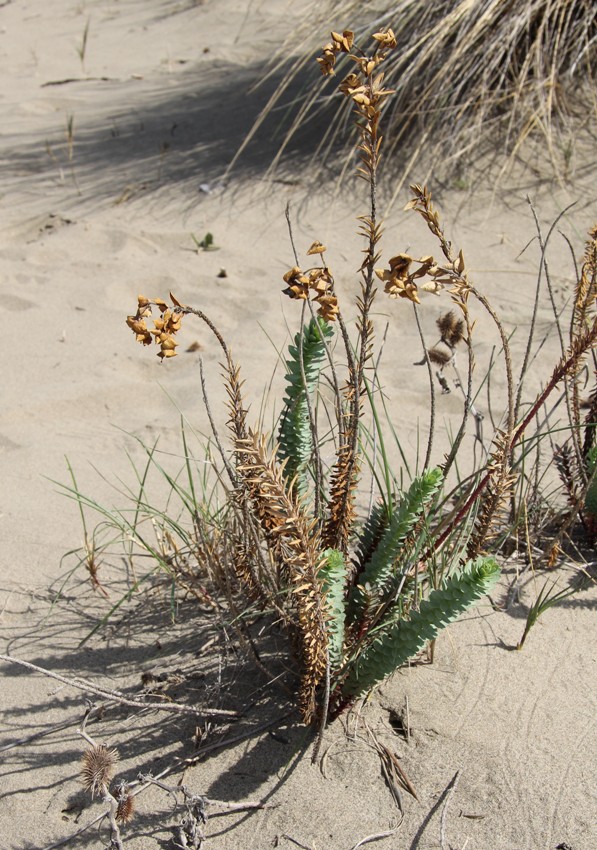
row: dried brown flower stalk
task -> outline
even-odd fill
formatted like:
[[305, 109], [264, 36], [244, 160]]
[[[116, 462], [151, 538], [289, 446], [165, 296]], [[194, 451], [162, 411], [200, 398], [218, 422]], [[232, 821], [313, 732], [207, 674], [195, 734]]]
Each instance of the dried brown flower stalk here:
[[[354, 449], [355, 436], [358, 437], [359, 415], [352, 412], [354, 405], [354, 396], [348, 392], [344, 395], [350, 410], [343, 417], [342, 431], [339, 436], [340, 440], [331, 477], [328, 515], [323, 534], [325, 546], [337, 549], [346, 555], [348, 553], [350, 536], [356, 514], [354, 504], [354, 492], [356, 488], [359, 466]], [[354, 387], [349, 383], [350, 389]]]
[[324, 47], [322, 57], [318, 59], [323, 75], [333, 75], [338, 53], [347, 53], [355, 68], [339, 85], [339, 91], [353, 103], [356, 119], [356, 126], [360, 141], [358, 147], [360, 163], [356, 173], [368, 183], [370, 191], [370, 213], [359, 217], [360, 225], [359, 231], [367, 241], [361, 268], [361, 293], [357, 301], [359, 342], [356, 357], [353, 357], [345, 329], [341, 323], [349, 368], [349, 376], [344, 395], [344, 414], [340, 429], [338, 450], [331, 477], [329, 514], [325, 529], [326, 544], [348, 554], [348, 540], [354, 519], [354, 493], [358, 480], [358, 432], [364, 388], [364, 368], [372, 353], [373, 325], [369, 316], [376, 292], [375, 283], [375, 266], [378, 260], [377, 248], [382, 231], [377, 219], [377, 173], [382, 142], [380, 123], [383, 108], [392, 91], [384, 87], [384, 73], [378, 68], [397, 45], [391, 28], [374, 34], [375, 48], [368, 54], [354, 48], [354, 34], [347, 30], [341, 35], [332, 32], [332, 41]]
[[486, 549], [488, 545], [495, 537], [499, 529], [504, 526], [503, 520], [508, 504], [508, 498], [517, 476], [512, 473], [510, 463], [511, 435], [505, 432], [499, 432], [494, 441], [494, 449], [486, 467], [486, 478], [483, 489], [480, 494], [473, 532], [467, 546], [467, 557], [473, 558]]
[[317, 574], [321, 555], [321, 542], [317, 529], [317, 522], [306, 514], [300, 502], [286, 484], [281, 467], [268, 452], [265, 437], [249, 431], [247, 438], [237, 442], [237, 448], [247, 460], [239, 470], [251, 494], [251, 502], [256, 513], [268, 525], [268, 533], [278, 540], [277, 556], [296, 608], [302, 668], [299, 701], [304, 721], [310, 723], [316, 717], [316, 690], [325, 673], [327, 665], [327, 617], [320, 581]]
[[[571, 342], [582, 333], [590, 323], [595, 314], [597, 303], [597, 225], [589, 231], [589, 238], [586, 244], [583, 263], [575, 294], [570, 334]], [[581, 458], [585, 459], [595, 439], [597, 416], [597, 386], [589, 403], [589, 408], [584, 419], [584, 441], [580, 450]], [[580, 444], [580, 429], [583, 425], [580, 410], [580, 398], [579, 375], [584, 359], [583, 357], [578, 363], [571, 377], [574, 424], [579, 429], [578, 441]], [[594, 360], [593, 367], [597, 378], [597, 366]]]

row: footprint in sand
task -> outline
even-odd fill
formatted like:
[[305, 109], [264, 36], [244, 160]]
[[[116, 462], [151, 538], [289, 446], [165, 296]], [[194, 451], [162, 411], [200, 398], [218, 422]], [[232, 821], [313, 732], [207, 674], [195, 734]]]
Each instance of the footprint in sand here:
[[33, 302], [15, 295], [7, 293], [2, 296], [2, 306], [6, 309], [13, 312], [20, 312], [33, 308], [37, 305]]
[[21, 448], [21, 445], [13, 441], [9, 438], [1, 434], [0, 435], [0, 454], [5, 453], [3, 452], [13, 451]]

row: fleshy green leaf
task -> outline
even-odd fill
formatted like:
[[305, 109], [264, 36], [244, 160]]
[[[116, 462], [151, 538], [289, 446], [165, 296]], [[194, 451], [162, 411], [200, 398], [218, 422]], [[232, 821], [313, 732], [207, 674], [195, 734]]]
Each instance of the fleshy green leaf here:
[[354, 589], [352, 601], [353, 607], [351, 619], [356, 619], [362, 611], [367, 595], [381, 596], [395, 571], [395, 563], [405, 539], [414, 528], [442, 485], [444, 475], [438, 467], [425, 472], [413, 481], [409, 489], [402, 497], [376, 547], [358, 578], [358, 586]]
[[345, 589], [347, 572], [343, 555], [338, 549], [326, 549], [323, 553], [324, 560], [317, 573], [322, 584], [322, 591], [325, 595], [328, 614], [328, 647], [331, 669], [336, 670], [342, 666], [345, 625]]
[[[328, 341], [333, 337], [333, 328], [329, 323], [321, 319], [313, 319], [295, 336], [294, 345], [289, 346], [289, 358], [286, 363], [286, 392], [278, 437], [278, 458], [282, 461], [286, 460], [285, 473], [287, 480], [297, 479], [297, 492], [304, 493], [307, 487], [308, 479], [306, 473], [312, 454], [313, 447], [308, 412], [307, 398], [314, 394], [326, 354], [323, 340]], [[300, 352], [301, 345], [305, 378], [304, 382], [301, 372]]]
[[353, 662], [343, 690], [346, 696], [356, 697], [364, 694], [414, 656], [446, 626], [488, 592], [500, 575], [500, 567], [493, 558], [479, 558], [467, 563], [460, 572], [449, 577], [442, 588], [432, 591], [427, 599], [421, 602], [419, 610], [412, 610], [408, 619], [403, 619], [388, 628], [377, 633], [370, 644]]

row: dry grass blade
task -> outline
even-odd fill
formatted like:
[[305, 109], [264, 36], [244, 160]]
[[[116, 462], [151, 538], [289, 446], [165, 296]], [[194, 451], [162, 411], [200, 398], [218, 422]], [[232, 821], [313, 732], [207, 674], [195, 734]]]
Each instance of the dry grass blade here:
[[392, 782], [392, 787], [396, 787], [396, 781], [399, 781], [403, 786], [415, 799], [419, 799], [416, 791], [410, 780], [393, 752], [386, 746], [378, 742], [378, 749], [386, 775], [386, 779], [390, 775]]

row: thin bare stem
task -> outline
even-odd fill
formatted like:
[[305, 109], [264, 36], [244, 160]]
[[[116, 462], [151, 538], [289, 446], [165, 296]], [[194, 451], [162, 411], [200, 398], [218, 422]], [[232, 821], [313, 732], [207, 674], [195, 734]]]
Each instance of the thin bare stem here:
[[388, 831], [376, 833], [367, 836], [362, 839], [349, 850], [356, 850], [366, 844], [385, 838], [390, 837], [394, 835], [399, 831], [399, 827]]
[[430, 360], [428, 355], [422, 328], [418, 313], [417, 305], [413, 302], [413, 310], [421, 343], [424, 351], [425, 363], [427, 367], [429, 381], [430, 403], [429, 434], [423, 470], [427, 469], [430, 463], [435, 429], [435, 387], [433, 373]]
[[168, 702], [169, 703], [150, 702], [139, 699], [130, 699], [117, 691], [99, 687], [88, 681], [79, 677], [66, 677], [26, 661], [8, 655], [0, 654], [0, 660], [27, 668], [75, 688], [93, 693], [104, 698], [116, 701], [120, 704], [148, 710], [154, 710], [177, 714], [188, 714], [199, 717], [222, 718], [228, 719], [240, 716], [238, 712], [230, 710], [205, 708], [197, 709], [183, 704]]
[[460, 776], [460, 770], [458, 770], [451, 781], [446, 799], [442, 811], [440, 823], [440, 842], [442, 850], [448, 850], [448, 846], [446, 840], [446, 836], [447, 816], [449, 804], [458, 784]]

